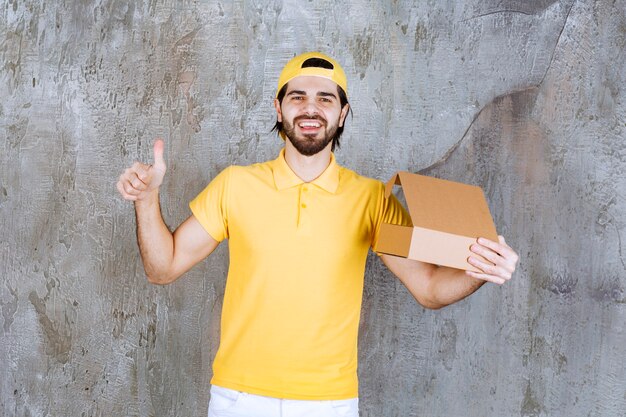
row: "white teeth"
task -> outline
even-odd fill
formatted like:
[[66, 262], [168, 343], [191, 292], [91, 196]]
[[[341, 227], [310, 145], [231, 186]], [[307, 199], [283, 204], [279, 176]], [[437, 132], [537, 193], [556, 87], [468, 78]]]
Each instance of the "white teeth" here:
[[318, 123], [308, 122], [307, 122], [300, 123], [300, 126], [303, 127], [316, 127], [314, 128], [320, 127], [320, 124]]

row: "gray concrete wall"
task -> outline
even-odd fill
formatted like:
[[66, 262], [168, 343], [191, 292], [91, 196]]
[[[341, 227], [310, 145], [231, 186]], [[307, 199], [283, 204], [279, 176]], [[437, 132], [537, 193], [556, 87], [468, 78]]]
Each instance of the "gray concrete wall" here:
[[189, 215], [186, 204], [216, 173], [230, 164], [246, 164], [275, 157], [282, 142], [269, 132], [274, 120], [272, 101], [279, 69], [295, 53], [317, 48], [336, 56], [348, 72], [354, 117], [349, 119], [338, 160], [363, 174], [385, 180], [396, 170], [409, 170], [483, 186], [499, 229], [522, 258], [514, 280], [503, 287], [488, 285], [468, 299], [441, 311], [424, 311], [373, 255], [368, 260], [360, 342], [361, 416], [626, 416], [626, 219], [626, 2], [606, 1], [335, 1], [65, 1], [3, 0], [0, 4], [0, 410], [2, 416], [198, 416], [206, 414], [211, 361], [217, 348], [221, 302], [228, 259], [226, 246], [171, 286], [158, 287], [147, 284], [135, 244], [133, 207], [119, 198], [113, 185], [122, 169], [137, 159], [150, 159], [153, 137], [164, 136], [169, 170], [163, 189], [163, 213], [173, 227]]

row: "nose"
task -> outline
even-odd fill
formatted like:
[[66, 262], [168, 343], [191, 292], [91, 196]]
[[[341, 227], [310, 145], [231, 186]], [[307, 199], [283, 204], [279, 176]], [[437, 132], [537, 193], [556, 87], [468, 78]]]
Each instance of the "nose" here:
[[316, 101], [315, 99], [308, 99], [303, 107], [305, 114], [310, 115], [317, 115], [319, 112]]

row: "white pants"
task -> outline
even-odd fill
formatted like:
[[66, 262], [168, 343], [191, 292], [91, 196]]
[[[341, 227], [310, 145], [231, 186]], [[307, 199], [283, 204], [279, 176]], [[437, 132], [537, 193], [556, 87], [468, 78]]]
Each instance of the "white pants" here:
[[343, 400], [328, 400], [318, 401], [281, 399], [250, 394], [213, 385], [211, 389], [211, 395], [208, 413], [208, 417], [358, 417], [358, 398]]

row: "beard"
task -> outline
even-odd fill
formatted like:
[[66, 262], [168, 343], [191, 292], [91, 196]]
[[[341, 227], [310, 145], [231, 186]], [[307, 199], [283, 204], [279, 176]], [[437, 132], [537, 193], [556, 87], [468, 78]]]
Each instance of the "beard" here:
[[[283, 131], [285, 135], [299, 153], [305, 156], [312, 156], [318, 153], [324, 149], [332, 142], [336, 135], [338, 127], [339, 120], [333, 125], [329, 126], [326, 120], [320, 116], [308, 116], [305, 115], [294, 118], [292, 125], [286, 120], [283, 121]], [[304, 134], [298, 135], [295, 130], [298, 121], [303, 119], [310, 120], [318, 120], [321, 125], [320, 132], [315, 134]]]

